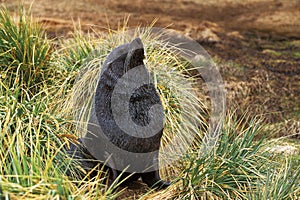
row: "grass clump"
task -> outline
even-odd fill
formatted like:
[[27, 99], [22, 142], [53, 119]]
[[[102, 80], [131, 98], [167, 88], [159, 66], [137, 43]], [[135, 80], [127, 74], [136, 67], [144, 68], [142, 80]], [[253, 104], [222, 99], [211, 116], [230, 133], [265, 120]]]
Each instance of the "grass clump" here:
[[33, 93], [46, 82], [51, 82], [52, 73], [53, 73], [50, 63], [52, 56], [51, 56], [53, 49], [50, 41], [45, 38], [42, 27], [32, 22], [31, 18], [27, 17], [24, 10], [20, 9], [18, 21], [13, 20], [13, 19], [5, 8], [1, 8], [0, 13], [0, 57], [1, 75], [3, 79], [5, 79], [9, 87], [20, 85], [29, 89]]
[[[66, 69], [54, 61], [58, 58], [52, 47], [53, 43], [43, 36], [42, 28], [20, 12], [19, 21], [15, 22], [4, 8], [0, 10], [0, 33], [1, 37], [0, 46], [0, 72], [1, 76], [0, 83], [0, 186], [0, 199], [44, 199], [61, 198], [65, 199], [86, 198], [113, 198], [116, 194], [112, 194], [112, 189], [108, 189], [103, 183], [103, 179], [100, 172], [94, 180], [74, 180], [81, 169], [65, 152], [66, 140], [72, 133], [73, 126], [72, 119], [63, 114], [59, 106], [63, 101], [63, 97], [67, 91], [60, 87], [70, 83], [65, 81], [65, 77], [71, 77], [75, 74], [66, 74]], [[71, 177], [67, 176], [72, 173]]]
[[222, 127], [220, 140], [214, 150], [208, 153], [204, 152], [194, 151], [187, 155], [179, 168], [182, 173], [181, 180], [179, 185], [180, 191], [175, 192], [177, 199], [294, 199], [299, 193], [299, 183], [300, 178], [299, 167], [299, 162], [288, 159], [283, 162], [278, 162], [273, 156], [279, 157], [280, 155], [274, 155], [265, 147], [270, 145], [264, 138], [257, 140], [254, 138], [261, 132], [261, 127], [257, 120], [250, 120], [249, 125], [242, 125], [242, 121], [238, 120], [233, 117], [229, 117]]

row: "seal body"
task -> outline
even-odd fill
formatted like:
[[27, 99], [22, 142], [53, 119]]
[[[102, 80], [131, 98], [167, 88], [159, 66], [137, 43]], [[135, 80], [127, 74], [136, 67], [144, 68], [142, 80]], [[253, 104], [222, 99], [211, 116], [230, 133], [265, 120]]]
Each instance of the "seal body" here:
[[[143, 62], [144, 58], [144, 48], [141, 40], [137, 38], [130, 43], [118, 47], [111, 52], [103, 64], [94, 99], [87, 133], [85, 137], [81, 138], [81, 147], [98, 161], [109, 167], [112, 173], [112, 182], [118, 177], [120, 173], [125, 171], [124, 176], [134, 173], [128, 181], [137, 180], [140, 176], [144, 182], [149, 186], [162, 188], [166, 187], [170, 184], [160, 179], [158, 167], [158, 154], [160, 145], [160, 141], [163, 133], [163, 113], [162, 104], [158, 93], [155, 87], [151, 82], [149, 73]], [[91, 164], [82, 162], [82, 165]]]

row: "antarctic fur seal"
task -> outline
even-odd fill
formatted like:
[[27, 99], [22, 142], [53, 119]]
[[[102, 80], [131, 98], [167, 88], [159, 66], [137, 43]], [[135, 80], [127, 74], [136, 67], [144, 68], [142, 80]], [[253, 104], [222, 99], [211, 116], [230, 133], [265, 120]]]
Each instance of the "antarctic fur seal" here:
[[[123, 177], [133, 173], [133, 174], [127, 181], [137, 180], [140, 176], [149, 187], [164, 188], [170, 185], [168, 182], [161, 180], [158, 169], [158, 153], [163, 132], [163, 110], [161, 101], [159, 95], [150, 79], [143, 82], [139, 85], [134, 82], [136, 80], [150, 77], [149, 73], [144, 64], [144, 48], [140, 38], [136, 38], [132, 42], [120, 46], [113, 50], [107, 57], [102, 67], [93, 102], [90, 119], [86, 136], [80, 139], [78, 145], [71, 144], [71, 148], [70, 153], [75, 154], [77, 158], [84, 158], [87, 156], [96, 160], [108, 167], [111, 173], [111, 181], [114, 181], [124, 169]], [[80, 161], [81, 166], [90, 169], [98, 163], [93, 161]], [[146, 128], [153, 121], [158, 124], [155, 131]], [[138, 72], [132, 76], [127, 76], [128, 72]], [[127, 89], [136, 85], [139, 87], [131, 89], [129, 94]], [[149, 112], [155, 104], [156, 112]], [[126, 171], [127, 164], [134, 171]], [[137, 130], [135, 134], [129, 133], [128, 130]], [[124, 122], [128, 129], [120, 127]], [[120, 118], [121, 122], [117, 123], [116, 118]], [[135, 168], [139, 170], [134, 174]], [[126, 116], [131, 118], [125, 120]]]

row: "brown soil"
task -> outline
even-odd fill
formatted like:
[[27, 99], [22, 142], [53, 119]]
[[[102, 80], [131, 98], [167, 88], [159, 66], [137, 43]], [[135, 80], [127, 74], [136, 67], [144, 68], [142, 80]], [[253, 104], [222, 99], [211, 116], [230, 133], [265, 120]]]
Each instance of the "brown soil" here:
[[[125, 19], [129, 16], [127, 25], [132, 28], [138, 25], [146, 26], [156, 20], [155, 26], [172, 28], [192, 37], [202, 45], [218, 63], [221, 73], [226, 84], [228, 101], [228, 106], [237, 110], [238, 114], [247, 111], [251, 114], [264, 116], [264, 122], [272, 127], [277, 127], [277, 131], [273, 132], [275, 136], [299, 134], [293, 138], [299, 138], [300, 120], [300, 15], [300, 0], [248, 0], [244, 1], [234, 0], [210, 0], [206, 1], [194, 0], [109, 0], [40, 0], [33, 3], [32, 10], [33, 16], [41, 23], [43, 23], [49, 37], [58, 37], [67, 36], [72, 32], [74, 25], [80, 21], [83, 31], [91, 30], [91, 26], [94, 31], [106, 31], [108, 27], [114, 29], [124, 24]], [[18, 8], [18, 0], [0, 0], [9, 10], [17, 12]], [[135, 196], [140, 192], [133, 189], [133, 195]], [[25, 1], [28, 6], [31, 1]], [[145, 192], [143, 187], [140, 193]]]
[[[153, 20], [157, 19], [156, 26], [162, 27], [169, 26], [174, 29], [179, 30], [184, 30], [191, 27], [198, 27], [202, 21], [208, 21], [216, 23], [227, 30], [248, 31], [259, 31], [274, 35], [280, 34], [285, 37], [300, 37], [300, 2], [297, 0], [247, 0], [243, 1], [237, 0], [210, 0], [206, 1], [194, 0], [124, 0], [83, 0], [79, 1], [75, 0], [40, 0], [34, 2], [32, 8], [34, 16], [46, 24], [48, 31], [57, 34], [65, 34], [73, 30], [73, 21], [80, 19], [83, 29], [87, 30], [89, 26], [93, 25], [102, 30], [106, 29], [108, 25], [112, 28], [117, 28], [118, 25], [124, 21], [124, 17], [130, 15], [129, 26], [144, 25], [149, 25]], [[2, 0], [0, 1], [12, 11], [18, 10], [18, 0]], [[25, 0], [25, 4], [30, 5], [33, 0]]]

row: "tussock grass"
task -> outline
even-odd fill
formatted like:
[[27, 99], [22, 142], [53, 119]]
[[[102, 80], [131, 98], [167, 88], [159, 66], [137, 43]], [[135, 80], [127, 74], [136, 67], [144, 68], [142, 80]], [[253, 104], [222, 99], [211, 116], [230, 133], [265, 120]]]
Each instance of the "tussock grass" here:
[[20, 13], [20, 21], [14, 22], [6, 10], [2, 9], [0, 13], [1, 40], [0, 49], [1, 53], [0, 106], [0, 184], [1, 191], [0, 196], [6, 199], [14, 198], [21, 199], [42, 199], [63, 198], [67, 199], [80, 198], [111, 198], [118, 194], [112, 194], [112, 189], [108, 189], [103, 183], [100, 172], [98, 178], [94, 180], [82, 180], [78, 181], [67, 176], [67, 172], [75, 177], [80, 169], [75, 161], [69, 158], [65, 152], [65, 141], [72, 133], [73, 122], [71, 118], [65, 118], [58, 106], [63, 102], [62, 98], [68, 90], [60, 86], [67, 86], [66, 77], [73, 77], [72, 73], [66, 75], [66, 69], [54, 62], [58, 55], [51, 49], [52, 43], [43, 36], [42, 28]]
[[0, 56], [0, 64], [2, 73], [1, 75], [6, 81], [9, 87], [17, 85], [22, 85], [33, 92], [37, 92], [39, 87], [43, 87], [43, 82], [51, 82], [51, 78], [53, 69], [49, 64], [51, 61], [51, 54], [53, 49], [50, 41], [46, 39], [43, 33], [42, 27], [32, 22], [32, 19], [28, 17], [23, 9], [20, 9], [18, 21], [14, 21], [9, 15], [6, 9], [2, 8], [0, 14]]
[[[129, 34], [124, 27], [115, 32], [111, 30], [107, 36], [98, 35], [94, 36], [83, 34], [76, 29], [73, 38], [60, 41], [50, 41], [45, 37], [41, 28], [21, 12], [18, 22], [13, 21], [9, 13], [2, 8], [0, 18], [1, 35], [0, 48], [0, 155], [0, 196], [6, 199], [114, 199], [123, 192], [115, 190], [118, 183], [109, 188], [105, 184], [102, 170], [93, 180], [86, 177], [82, 180], [78, 179], [79, 173], [84, 173], [75, 160], [66, 155], [65, 148], [70, 140], [83, 134], [87, 124], [93, 96], [103, 61], [112, 49], [131, 40], [137, 36], [142, 37], [146, 50], [146, 63], [151, 73], [153, 81], [159, 91], [165, 112], [165, 130], [162, 143], [161, 163], [167, 164], [162, 172], [167, 179], [173, 180], [173, 185], [166, 190], [156, 193], [152, 191], [142, 196], [141, 199], [295, 199], [299, 196], [299, 157], [288, 158], [268, 151], [269, 142], [264, 139], [257, 140], [256, 136], [262, 131], [258, 120], [238, 119], [230, 112], [222, 126], [219, 143], [212, 152], [199, 152], [203, 136], [206, 132], [208, 110], [199, 98], [201, 91], [193, 85], [199, 80], [190, 74], [189, 64], [177, 56], [157, 37], [150, 34], [150, 29], [138, 29]], [[169, 162], [169, 157], [182, 158], [173, 164]], [[167, 145], [177, 137], [176, 142], [171, 147]]]
[[[231, 199], [271, 199], [287, 199], [296, 193], [298, 189], [295, 181], [299, 180], [299, 168], [295, 162], [285, 161], [286, 166], [281, 166], [281, 164], [276, 162], [265, 148], [268, 143], [263, 139], [255, 140], [255, 136], [260, 132], [262, 127], [259, 125], [259, 121], [252, 119], [247, 126], [233, 116], [227, 117], [227, 123], [224, 123], [220, 139], [218, 144], [214, 151], [204, 156], [200, 156], [195, 152], [187, 155], [186, 160], [181, 167], [184, 174], [182, 177], [182, 186], [183, 190], [179, 196], [183, 198], [208, 199], [212, 198]], [[278, 182], [280, 179], [280, 185]]]

